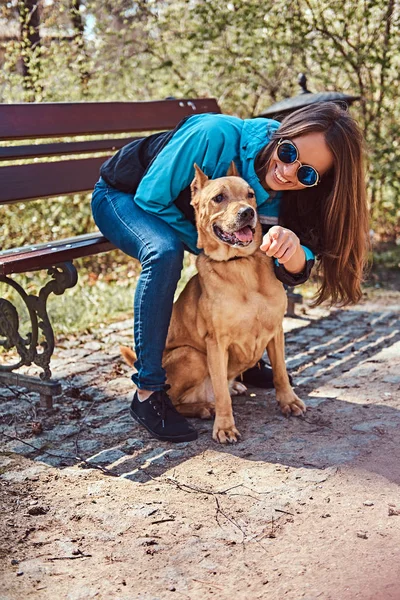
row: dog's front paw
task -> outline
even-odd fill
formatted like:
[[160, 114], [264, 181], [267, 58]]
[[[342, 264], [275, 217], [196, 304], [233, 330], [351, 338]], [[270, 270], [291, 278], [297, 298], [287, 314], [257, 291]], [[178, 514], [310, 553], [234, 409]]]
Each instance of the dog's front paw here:
[[306, 406], [302, 400], [291, 390], [288, 392], [277, 392], [276, 396], [281, 410], [284, 415], [288, 417], [292, 414], [295, 416], [301, 416], [305, 414], [306, 410]]
[[216, 418], [213, 428], [213, 436], [214, 441], [224, 444], [229, 443], [236, 443], [241, 436], [241, 435], [237, 429], [233, 420], [224, 418], [220, 419]]

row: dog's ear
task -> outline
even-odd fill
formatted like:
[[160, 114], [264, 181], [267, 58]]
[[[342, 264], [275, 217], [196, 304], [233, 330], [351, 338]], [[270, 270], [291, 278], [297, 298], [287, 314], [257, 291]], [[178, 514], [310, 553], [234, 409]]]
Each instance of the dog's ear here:
[[204, 173], [198, 166], [195, 162], [194, 166], [195, 170], [195, 176], [191, 184], [191, 190], [192, 194], [194, 194], [203, 188], [206, 183], [209, 179]]
[[240, 175], [236, 167], [236, 165], [234, 161], [231, 161], [227, 174], [227, 176], [236, 176], [240, 177]]

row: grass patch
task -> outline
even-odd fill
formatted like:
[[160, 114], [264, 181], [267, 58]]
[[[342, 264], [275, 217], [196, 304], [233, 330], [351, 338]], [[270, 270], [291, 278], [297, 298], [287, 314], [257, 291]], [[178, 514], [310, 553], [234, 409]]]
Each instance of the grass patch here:
[[[89, 333], [95, 328], [102, 324], [107, 324], [127, 318], [132, 318], [134, 294], [140, 272], [140, 266], [138, 262], [119, 253], [109, 253], [97, 263], [83, 259], [75, 261], [78, 272], [78, 282], [75, 287], [67, 290], [60, 297], [50, 293], [47, 304], [48, 313], [56, 336], [81, 333], [85, 332]], [[29, 315], [21, 298], [10, 286], [0, 283], [1, 297], [13, 303], [18, 310], [20, 325], [20, 332], [24, 337], [30, 332], [30, 322]], [[11, 276], [28, 294], [38, 295], [41, 288], [50, 280], [45, 271]], [[196, 272], [194, 256], [185, 253], [184, 266], [176, 294], [176, 298], [192, 275]]]

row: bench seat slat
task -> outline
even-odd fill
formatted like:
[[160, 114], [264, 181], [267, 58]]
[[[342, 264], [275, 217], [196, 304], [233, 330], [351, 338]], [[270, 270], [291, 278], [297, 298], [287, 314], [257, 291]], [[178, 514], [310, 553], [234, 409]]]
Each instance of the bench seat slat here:
[[14, 273], [20, 273], [48, 268], [56, 264], [99, 253], [115, 249], [115, 246], [99, 233], [91, 233], [53, 242], [39, 244], [12, 249], [0, 252], [0, 275], [6, 275]]

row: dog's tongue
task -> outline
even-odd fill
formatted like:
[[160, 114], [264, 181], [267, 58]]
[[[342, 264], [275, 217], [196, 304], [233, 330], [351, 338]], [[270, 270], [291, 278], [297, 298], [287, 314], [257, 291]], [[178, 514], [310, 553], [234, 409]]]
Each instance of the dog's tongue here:
[[251, 228], [247, 226], [240, 229], [233, 234], [242, 242], [247, 242], [252, 240], [253, 234]]

